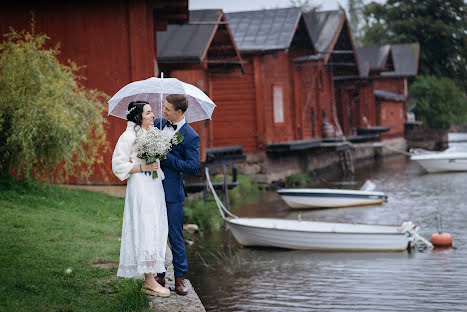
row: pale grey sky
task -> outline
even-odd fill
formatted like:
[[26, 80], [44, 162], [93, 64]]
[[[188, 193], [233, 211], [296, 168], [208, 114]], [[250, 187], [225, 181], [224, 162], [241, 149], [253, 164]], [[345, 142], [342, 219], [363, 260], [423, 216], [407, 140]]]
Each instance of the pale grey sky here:
[[[274, 8], [291, 7], [292, 1], [288, 0], [189, 0], [189, 8], [193, 10], [200, 9], [221, 8], [225, 12], [245, 11], [252, 10], [257, 10]], [[311, 0], [310, 4], [321, 4], [320, 10], [324, 11], [327, 10], [334, 10], [338, 9], [338, 3], [345, 8], [347, 8], [347, 0]], [[374, 2], [384, 3], [386, 0], [377, 0]], [[364, 0], [364, 4], [371, 2], [371, 0]]]

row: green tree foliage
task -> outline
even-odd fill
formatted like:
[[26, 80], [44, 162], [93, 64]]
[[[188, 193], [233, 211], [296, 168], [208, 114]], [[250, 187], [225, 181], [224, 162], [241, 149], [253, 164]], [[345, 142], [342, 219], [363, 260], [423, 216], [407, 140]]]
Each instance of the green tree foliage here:
[[348, 0], [348, 8], [349, 18], [348, 18], [352, 34], [353, 41], [356, 46], [360, 46], [361, 44], [363, 34], [362, 31], [362, 13], [364, 5], [362, 0]]
[[461, 94], [461, 92], [454, 82], [447, 78], [440, 78], [432, 76], [419, 76], [411, 86], [410, 89], [412, 111], [416, 114], [417, 118], [422, 120], [426, 126], [432, 128], [445, 129], [449, 129], [450, 124], [464, 122], [467, 120], [467, 101]]
[[319, 3], [316, 3], [316, 5], [314, 0], [289, 0], [290, 5], [294, 7], [300, 7], [302, 11], [302, 12], [307, 13], [319, 10], [321, 6]]
[[87, 90], [78, 83], [78, 67], [72, 62], [68, 65], [61, 64], [58, 60], [59, 48], [46, 48], [48, 37], [42, 34], [35, 34], [33, 25], [31, 32], [17, 32], [13, 30], [5, 36], [5, 40], [0, 45], [0, 173], [13, 175], [26, 179], [61, 181], [71, 176], [88, 177], [92, 172], [93, 166], [101, 162], [106, 148], [106, 138], [104, 130], [104, 107], [101, 100], [107, 95], [94, 90]]
[[384, 4], [373, 2], [365, 6], [364, 13], [366, 24], [364, 28], [365, 34], [363, 40], [363, 45], [381, 45], [385, 44], [419, 42], [421, 47], [420, 56], [420, 74], [454, 78], [462, 89], [466, 91], [467, 71], [467, 34], [466, 30], [467, 22], [467, 4], [462, 0], [389, 0]]

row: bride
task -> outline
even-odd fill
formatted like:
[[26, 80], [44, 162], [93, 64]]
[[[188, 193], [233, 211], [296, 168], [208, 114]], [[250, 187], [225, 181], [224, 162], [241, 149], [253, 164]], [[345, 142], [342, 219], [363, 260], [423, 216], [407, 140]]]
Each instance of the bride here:
[[[165, 198], [162, 182], [164, 175], [157, 162], [152, 164], [145, 164], [144, 160], [136, 157], [135, 142], [137, 138], [144, 135], [149, 127], [154, 124], [154, 115], [148, 102], [142, 101], [138, 101], [129, 103], [127, 114], [127, 129], [120, 137], [116, 145], [112, 158], [112, 171], [121, 181], [128, 179], [126, 192], [122, 231], [119, 268], [117, 272], [117, 276], [129, 278], [144, 278], [142, 291], [148, 294], [164, 297], [170, 296], [169, 290], [157, 283], [154, 277], [156, 273], [165, 272], [165, 256], [168, 232], [168, 225]], [[153, 179], [149, 173], [157, 170], [159, 178]]]

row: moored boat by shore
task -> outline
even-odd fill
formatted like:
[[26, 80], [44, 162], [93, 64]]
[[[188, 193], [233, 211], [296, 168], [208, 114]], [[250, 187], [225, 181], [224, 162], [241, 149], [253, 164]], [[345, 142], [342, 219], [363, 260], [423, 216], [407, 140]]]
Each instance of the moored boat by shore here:
[[250, 246], [277, 247], [281, 248], [305, 250], [373, 251], [405, 251], [412, 240], [410, 231], [414, 230], [415, 226], [410, 222], [406, 222], [402, 226], [392, 225], [379, 225], [321, 222], [263, 218], [225, 218], [227, 225], [234, 237], [241, 245]]
[[418, 228], [411, 222], [404, 222], [401, 226], [393, 225], [381, 225], [323, 222], [269, 218], [240, 218], [230, 212], [219, 199], [211, 182], [208, 168], [205, 168], [207, 183], [213, 195], [220, 213], [236, 240], [244, 246], [252, 246], [275, 247], [291, 249], [314, 250], [368, 251], [403, 251], [421, 241], [426, 246], [431, 246], [430, 242], [417, 234]]
[[467, 171], [467, 152], [427, 152], [425, 153], [415, 154], [410, 157], [410, 159], [415, 161], [421, 165], [427, 172], [440, 172], [463, 171]]
[[294, 209], [313, 208], [327, 208], [342, 207], [366, 205], [380, 204], [388, 197], [382, 192], [357, 190], [335, 189], [327, 189], [313, 188], [311, 189], [280, 189], [277, 192], [290, 208]]

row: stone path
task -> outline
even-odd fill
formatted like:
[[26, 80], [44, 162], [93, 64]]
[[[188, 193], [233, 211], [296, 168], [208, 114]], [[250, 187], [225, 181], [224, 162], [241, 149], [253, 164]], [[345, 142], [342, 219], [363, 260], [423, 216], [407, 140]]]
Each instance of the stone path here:
[[172, 254], [170, 248], [167, 248], [166, 263], [167, 270], [166, 275], [166, 287], [170, 287], [168, 288], [171, 289], [170, 296], [166, 298], [150, 296], [150, 307], [152, 311], [159, 312], [204, 312], [206, 311], [199, 298], [192, 286], [189, 280], [185, 279], [185, 284], [188, 289], [188, 295], [184, 296], [177, 295], [174, 290], [174, 275], [172, 263]]

